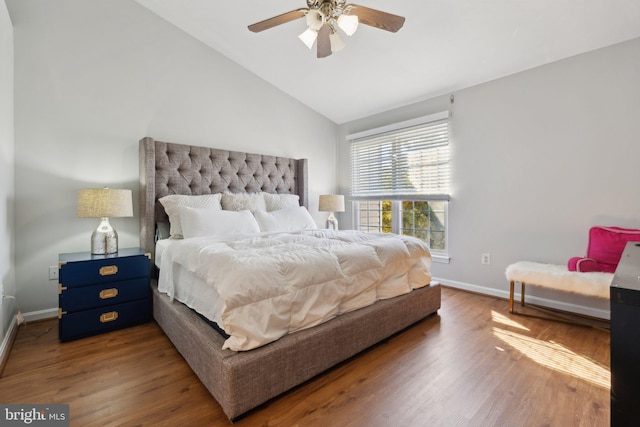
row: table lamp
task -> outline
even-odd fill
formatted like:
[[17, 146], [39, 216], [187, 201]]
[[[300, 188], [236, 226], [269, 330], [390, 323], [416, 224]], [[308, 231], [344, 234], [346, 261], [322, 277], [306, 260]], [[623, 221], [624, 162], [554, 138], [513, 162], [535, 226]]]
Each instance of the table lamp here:
[[327, 220], [327, 229], [331, 229], [338, 230], [338, 222], [334, 215], [334, 212], [345, 212], [344, 195], [319, 195], [319, 211], [324, 212], [330, 212], [329, 216]]
[[133, 217], [132, 200], [132, 194], [131, 190], [123, 189], [112, 189], [106, 188], [94, 188], [80, 189], [78, 193], [77, 208], [77, 216], [81, 218], [101, 218], [101, 221], [97, 229], [92, 233], [91, 242], [91, 254], [110, 254], [118, 252], [118, 236], [116, 230], [109, 224], [109, 217]]

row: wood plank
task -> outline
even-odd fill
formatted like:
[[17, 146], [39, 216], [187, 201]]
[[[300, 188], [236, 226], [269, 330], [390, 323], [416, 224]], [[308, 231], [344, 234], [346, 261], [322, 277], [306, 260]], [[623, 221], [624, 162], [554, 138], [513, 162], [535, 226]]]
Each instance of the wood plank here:
[[[572, 425], [599, 426], [609, 424], [609, 334], [604, 331], [508, 314], [508, 301], [446, 288], [442, 288], [443, 304], [438, 316], [431, 317], [264, 405], [236, 422], [237, 426], [348, 425], [352, 426], [427, 425]], [[0, 403], [70, 403], [72, 425], [231, 425], [218, 405], [155, 323], [151, 323], [63, 344], [58, 342], [56, 320], [21, 325], [0, 383]]]

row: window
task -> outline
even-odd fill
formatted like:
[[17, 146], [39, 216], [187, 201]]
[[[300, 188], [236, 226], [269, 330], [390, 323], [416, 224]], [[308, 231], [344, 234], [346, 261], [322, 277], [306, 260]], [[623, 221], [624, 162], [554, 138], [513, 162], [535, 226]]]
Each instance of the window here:
[[446, 253], [447, 247], [446, 242], [447, 202], [442, 200], [437, 201], [417, 200], [358, 200], [353, 202], [356, 214], [355, 229], [367, 232], [395, 233], [417, 237], [426, 242], [434, 256], [447, 257]]
[[447, 211], [449, 195], [449, 165], [448, 112], [348, 136], [351, 142], [352, 176], [351, 196], [354, 204], [355, 228], [363, 231], [393, 233], [415, 236], [427, 243], [435, 258], [439, 256], [447, 259]]
[[446, 203], [443, 201], [414, 201], [401, 201], [401, 214], [402, 220], [399, 225], [399, 233], [416, 237], [428, 243], [431, 250], [444, 252], [446, 249], [445, 239], [446, 209]]

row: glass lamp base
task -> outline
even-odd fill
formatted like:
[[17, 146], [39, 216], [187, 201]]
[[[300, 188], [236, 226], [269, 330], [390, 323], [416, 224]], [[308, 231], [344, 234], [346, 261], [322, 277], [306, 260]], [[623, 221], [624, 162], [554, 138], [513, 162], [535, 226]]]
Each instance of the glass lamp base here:
[[91, 242], [91, 253], [98, 255], [110, 254], [118, 252], [118, 236], [116, 231], [110, 224], [108, 218], [102, 218], [101, 222], [97, 229], [92, 233]]
[[334, 230], [338, 230], [338, 221], [333, 214], [334, 213], [331, 213], [327, 220], [326, 226], [327, 224], [327, 229]]

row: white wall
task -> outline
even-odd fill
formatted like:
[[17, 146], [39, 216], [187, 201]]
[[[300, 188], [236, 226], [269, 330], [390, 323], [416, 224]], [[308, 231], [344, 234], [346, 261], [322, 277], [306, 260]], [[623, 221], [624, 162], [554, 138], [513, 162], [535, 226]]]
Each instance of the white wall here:
[[[14, 142], [13, 119], [13, 29], [4, 0], [0, 4], [0, 295], [15, 296], [13, 214], [14, 194]], [[3, 340], [14, 314], [15, 302], [11, 299], [0, 299], [0, 343]]]
[[91, 231], [97, 227], [97, 220], [76, 218], [76, 191], [82, 187], [107, 185], [113, 188], [128, 188], [134, 191], [134, 218], [118, 218], [111, 221], [119, 234], [121, 247], [138, 246], [138, 140], [146, 135], [161, 140], [228, 149], [309, 159], [310, 209], [320, 223], [326, 216], [317, 213], [317, 195], [335, 189], [335, 165], [336, 125], [205, 46], [131, 0], [90, 1], [82, 0], [6, 0], [14, 26], [15, 50], [15, 192], [16, 279], [19, 303], [23, 312], [30, 312], [33, 317], [50, 315], [57, 306], [57, 282], [48, 280], [48, 266], [57, 265], [58, 253], [89, 251]]
[[[571, 256], [585, 256], [588, 228], [593, 225], [614, 225], [640, 228], [640, 166], [640, 38], [631, 41], [577, 56], [456, 92], [454, 105], [445, 96], [343, 125], [340, 140], [347, 134], [447, 109], [451, 110], [452, 186], [449, 219], [450, 230], [449, 241], [450, 264], [434, 264], [433, 275], [452, 285], [506, 297], [508, 285], [503, 274], [507, 265], [518, 260], [526, 260], [564, 264]], [[608, 301], [570, 297], [531, 289], [532, 294], [558, 301], [556, 306], [567, 308], [563, 302], [580, 305], [576, 309], [585, 313], [600, 315], [608, 310]], [[340, 142], [340, 190], [347, 193], [349, 186], [349, 147], [347, 142]], [[491, 254], [491, 265], [481, 265], [481, 255], [484, 251]], [[339, 218], [342, 225], [352, 220], [348, 211]]]

